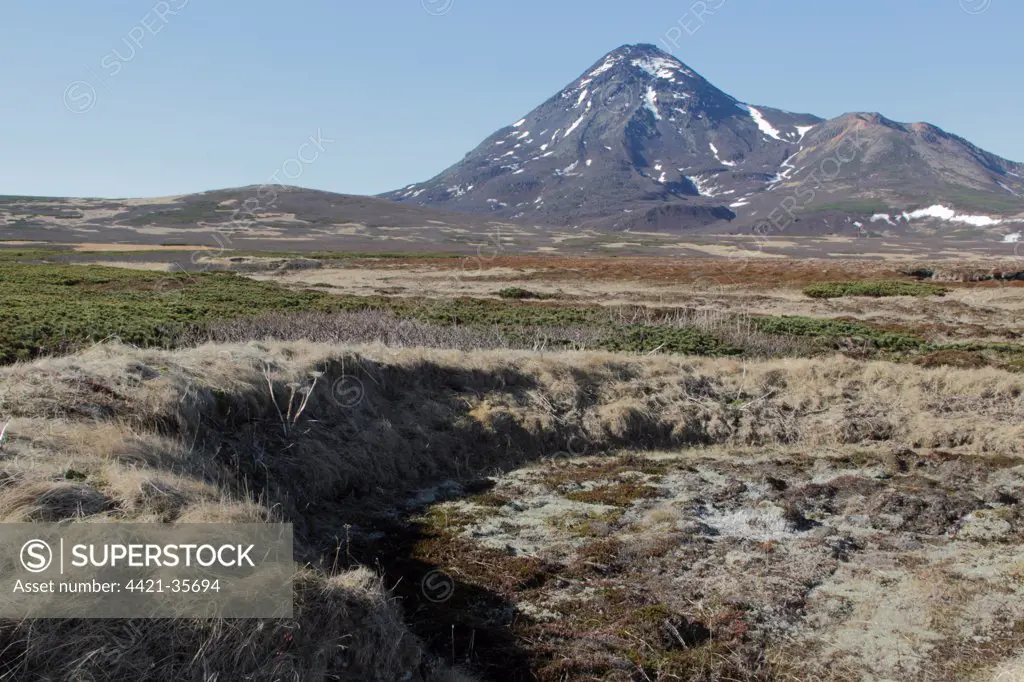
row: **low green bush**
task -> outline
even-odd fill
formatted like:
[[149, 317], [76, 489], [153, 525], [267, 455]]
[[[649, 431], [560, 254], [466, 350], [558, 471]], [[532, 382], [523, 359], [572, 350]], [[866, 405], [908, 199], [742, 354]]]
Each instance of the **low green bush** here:
[[551, 295], [538, 293], [519, 287], [508, 287], [498, 291], [498, 296], [505, 299], [514, 299], [519, 300], [532, 299], [536, 299], [540, 300], [553, 298]]
[[142, 346], [171, 346], [183, 329], [213, 321], [280, 311], [336, 309], [341, 302], [326, 293], [294, 291], [272, 283], [260, 282], [228, 273], [174, 274], [95, 266], [8, 263], [0, 261], [0, 362], [4, 363], [73, 350], [89, 343], [111, 338]]
[[756, 328], [765, 333], [786, 336], [806, 336], [820, 338], [829, 345], [834, 345], [839, 339], [851, 339], [863, 341], [864, 345], [886, 350], [911, 350], [923, 347], [927, 343], [922, 339], [912, 335], [884, 331], [864, 324], [824, 318], [811, 318], [799, 316], [770, 317], [754, 318], [753, 323]]
[[851, 296], [886, 297], [895, 296], [941, 296], [948, 292], [947, 288], [930, 284], [915, 282], [904, 282], [892, 280], [882, 281], [830, 282], [813, 284], [804, 288], [803, 293], [809, 297], [824, 299]]

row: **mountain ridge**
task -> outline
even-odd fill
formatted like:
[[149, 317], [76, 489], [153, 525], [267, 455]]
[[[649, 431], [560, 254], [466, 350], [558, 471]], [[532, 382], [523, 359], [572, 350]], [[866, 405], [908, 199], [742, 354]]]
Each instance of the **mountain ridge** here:
[[[597, 60], [577, 78], [519, 120], [496, 131], [459, 161], [433, 178], [378, 196], [403, 202], [541, 224], [627, 229], [741, 231], [763, 221], [782, 190], [791, 190], [809, 174], [807, 168], [839, 166], [812, 202], [805, 206], [801, 230], [835, 231], [837, 218], [850, 229], [867, 214], [849, 209], [856, 202], [879, 210], [871, 215], [910, 212], [934, 205], [993, 213], [996, 226], [1024, 215], [1024, 165], [1006, 160], [930, 123], [900, 123], [874, 112], [852, 112], [830, 119], [742, 101], [721, 90], [683, 62], [652, 44], [623, 45]], [[853, 158], [834, 159], [838, 142], [856, 135], [859, 141]]]

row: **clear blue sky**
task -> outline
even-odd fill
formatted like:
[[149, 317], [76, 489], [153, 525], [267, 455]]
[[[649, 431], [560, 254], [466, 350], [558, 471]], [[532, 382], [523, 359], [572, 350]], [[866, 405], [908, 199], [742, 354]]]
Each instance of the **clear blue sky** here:
[[[93, 196], [155, 196], [266, 182], [317, 131], [335, 142], [302, 150], [312, 163], [288, 166], [294, 184], [348, 193], [377, 193], [425, 179], [453, 163], [495, 129], [511, 123], [565, 85], [605, 53], [624, 43], [655, 42], [681, 34], [671, 52], [723, 89], [741, 100], [829, 117], [853, 110], [879, 111], [900, 121], [926, 120], [1011, 160], [1024, 161], [1023, 4], [1020, 0], [787, 0], [705, 0], [714, 13], [695, 20], [689, 0], [631, 2], [600, 0], [384, 0], [378, 1], [156, 0], [6, 0], [0, 4], [0, 63], [4, 63], [0, 112], [0, 193]], [[689, 30], [671, 31], [681, 21]]]

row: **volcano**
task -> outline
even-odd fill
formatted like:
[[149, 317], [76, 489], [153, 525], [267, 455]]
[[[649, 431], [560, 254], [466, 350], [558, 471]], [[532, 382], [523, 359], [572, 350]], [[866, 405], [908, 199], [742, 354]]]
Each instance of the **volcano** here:
[[1007, 229], [1024, 219], [1024, 165], [1007, 161], [927, 123], [901, 124], [874, 113], [850, 113], [828, 121], [814, 115], [746, 103], [720, 90], [689, 66], [652, 44], [624, 45], [601, 58], [574, 81], [525, 116], [491, 135], [460, 161], [431, 179], [380, 196], [393, 200], [541, 225], [663, 231], [765, 231], [765, 222], [798, 232], [891, 231], [918, 229]]

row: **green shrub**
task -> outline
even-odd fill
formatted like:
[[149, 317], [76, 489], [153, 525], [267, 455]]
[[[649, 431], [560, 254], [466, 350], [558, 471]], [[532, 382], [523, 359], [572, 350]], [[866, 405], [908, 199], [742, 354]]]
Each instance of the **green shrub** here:
[[941, 296], [948, 292], [947, 288], [926, 283], [886, 280], [884, 281], [829, 282], [810, 285], [803, 290], [804, 294], [812, 298], [837, 298], [847, 296], [863, 296], [878, 297], [901, 296], [928, 296], [932, 295]]
[[115, 337], [127, 343], [143, 346], [170, 346], [183, 329], [212, 321], [282, 311], [334, 309], [342, 303], [325, 293], [293, 291], [272, 283], [261, 282], [225, 273], [173, 274], [94, 266], [0, 263], [0, 363], [73, 350], [89, 343]]
[[863, 324], [823, 318], [811, 318], [799, 316], [753, 318], [754, 327], [765, 333], [787, 336], [806, 336], [820, 338], [832, 347], [841, 339], [851, 339], [863, 341], [865, 346], [888, 350], [912, 350], [925, 346], [925, 341], [913, 335], [888, 332]]
[[538, 293], [519, 287], [508, 287], [498, 291], [498, 296], [505, 299], [525, 300], [526, 299], [536, 299], [540, 300], [553, 298], [551, 295]]

